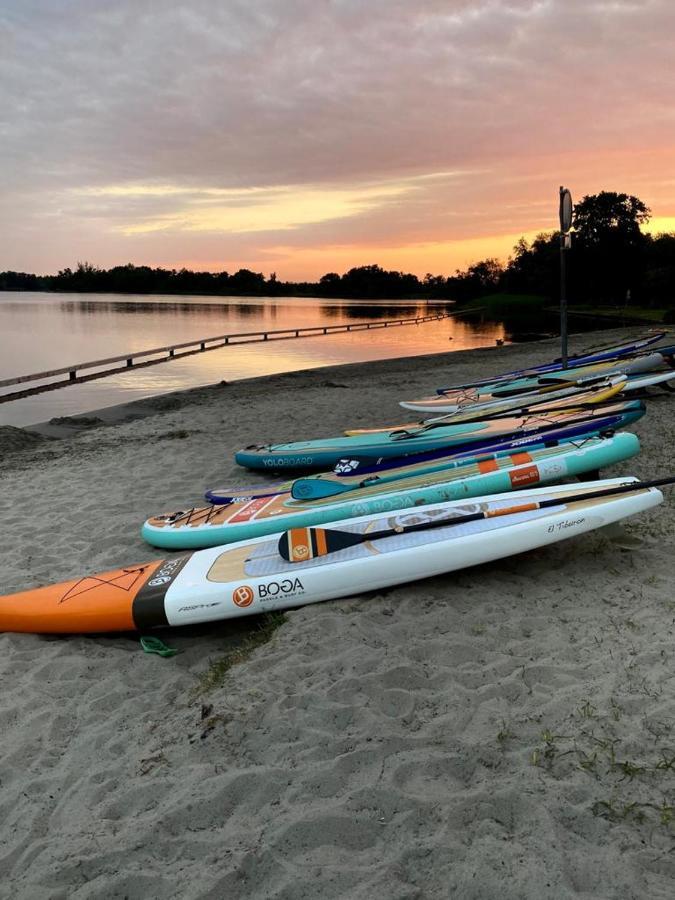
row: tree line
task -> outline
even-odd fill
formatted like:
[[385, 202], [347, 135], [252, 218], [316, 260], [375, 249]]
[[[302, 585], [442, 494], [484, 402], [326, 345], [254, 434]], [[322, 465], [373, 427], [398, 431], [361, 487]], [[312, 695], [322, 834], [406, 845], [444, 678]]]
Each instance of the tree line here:
[[241, 296], [308, 296], [379, 299], [392, 299], [430, 296], [426, 284], [414, 275], [393, 271], [386, 271], [376, 264], [353, 268], [343, 275], [328, 273], [317, 282], [282, 282], [272, 273], [268, 279], [263, 274], [240, 268], [236, 273], [166, 269], [128, 264], [107, 269], [101, 269], [87, 262], [79, 262], [74, 270], [66, 268], [53, 275], [42, 276], [8, 271], [0, 273], [0, 290], [12, 291], [105, 292], [115, 293], [228, 295]]
[[[377, 265], [355, 267], [343, 274], [327, 273], [316, 282], [287, 282], [242, 268], [232, 274], [156, 268], [129, 264], [104, 270], [84, 261], [73, 270], [65, 268], [56, 275], [42, 276], [8, 271], [0, 273], [0, 290], [23, 291], [95, 292], [261, 296], [312, 296], [335, 298], [396, 299], [435, 299], [465, 302], [492, 293], [528, 294], [556, 300], [559, 287], [559, 232], [540, 233], [530, 244], [521, 237], [506, 264], [489, 257], [447, 277], [428, 273], [423, 279], [413, 274], [386, 270]], [[649, 220], [652, 212], [639, 198], [623, 193], [603, 192], [585, 197], [574, 207], [572, 243], [568, 253], [568, 294], [570, 303], [664, 307], [675, 310], [675, 233], [651, 235], [640, 230]]]

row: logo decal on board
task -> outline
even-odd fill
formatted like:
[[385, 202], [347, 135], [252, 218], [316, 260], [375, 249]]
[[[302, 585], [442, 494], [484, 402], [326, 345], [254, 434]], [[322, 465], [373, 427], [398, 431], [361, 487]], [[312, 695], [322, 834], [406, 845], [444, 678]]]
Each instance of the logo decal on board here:
[[189, 557], [181, 557], [164, 561], [156, 573], [147, 583], [147, 587], [160, 587], [171, 583], [183, 567], [189, 558]]
[[333, 471], [336, 474], [343, 474], [355, 471], [359, 467], [360, 463], [359, 460], [339, 459], [335, 465]]
[[249, 586], [244, 585], [237, 588], [233, 591], [232, 598], [235, 605], [241, 608], [246, 608], [252, 604], [254, 597], [254, 591]]
[[513, 487], [521, 487], [530, 484], [538, 483], [540, 480], [540, 473], [538, 468], [535, 464], [530, 466], [523, 467], [518, 470], [515, 470], [509, 473], [510, 480]]
[[169, 583], [171, 580], [171, 576], [167, 575], [162, 575], [164, 576], [159, 576], [151, 579], [147, 582], [149, 586], [158, 586]]

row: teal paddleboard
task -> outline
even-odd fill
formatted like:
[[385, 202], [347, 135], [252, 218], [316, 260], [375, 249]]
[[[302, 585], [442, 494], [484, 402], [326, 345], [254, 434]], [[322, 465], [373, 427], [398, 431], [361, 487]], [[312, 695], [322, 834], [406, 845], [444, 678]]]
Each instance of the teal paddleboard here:
[[401, 456], [442, 448], [450, 449], [465, 446], [471, 450], [471, 445], [512, 435], [518, 437], [539, 432], [554, 425], [588, 422], [591, 431], [593, 419], [609, 415], [624, 415], [624, 423], [634, 420], [644, 414], [645, 408], [641, 401], [623, 401], [597, 405], [587, 410], [572, 410], [507, 417], [479, 422], [450, 425], [430, 425], [407, 431], [378, 432], [347, 437], [338, 437], [280, 444], [258, 444], [243, 449], [234, 455], [237, 463], [248, 468], [268, 470], [303, 469], [329, 469], [345, 456], [354, 455], [369, 457], [374, 459]]

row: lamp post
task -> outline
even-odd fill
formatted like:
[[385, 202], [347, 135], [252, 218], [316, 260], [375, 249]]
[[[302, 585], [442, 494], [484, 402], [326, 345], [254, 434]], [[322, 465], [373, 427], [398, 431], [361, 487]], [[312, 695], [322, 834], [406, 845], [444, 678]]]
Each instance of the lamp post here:
[[573, 208], [572, 200], [570, 191], [560, 185], [559, 192], [560, 245], [560, 316], [561, 354], [562, 368], [566, 370], [568, 361], [567, 301], [566, 274], [566, 252], [571, 246], [571, 239], [570, 230], [572, 222]]

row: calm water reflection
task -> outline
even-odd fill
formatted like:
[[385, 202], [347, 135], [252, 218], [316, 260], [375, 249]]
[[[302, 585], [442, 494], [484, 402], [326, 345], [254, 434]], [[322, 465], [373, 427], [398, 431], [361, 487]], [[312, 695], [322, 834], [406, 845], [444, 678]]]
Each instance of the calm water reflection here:
[[[262, 329], [275, 329], [423, 315], [445, 310], [442, 304], [405, 301], [350, 301], [303, 298], [242, 298], [80, 294], [0, 293], [0, 379], [210, 336]], [[28, 424], [187, 387], [319, 366], [490, 346], [506, 336], [503, 325], [450, 319], [423, 325], [280, 342], [276, 344], [254, 344], [223, 349], [0, 405], [0, 424]]]

